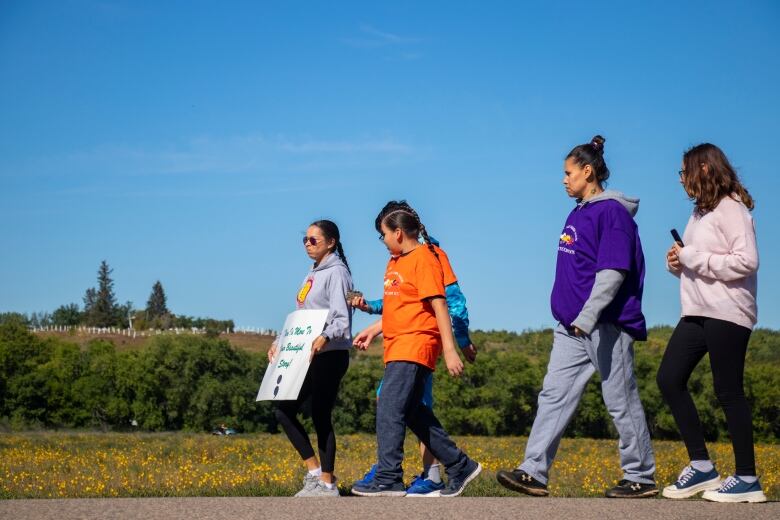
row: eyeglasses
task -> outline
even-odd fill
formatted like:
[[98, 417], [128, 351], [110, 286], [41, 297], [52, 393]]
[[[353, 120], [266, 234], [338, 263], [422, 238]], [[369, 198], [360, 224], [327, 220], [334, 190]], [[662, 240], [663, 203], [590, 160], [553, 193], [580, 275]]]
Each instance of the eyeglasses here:
[[684, 169], [682, 169], [678, 171], [678, 174], [680, 177], [681, 178], [686, 175], [686, 170]]
[[378, 238], [380, 241], [384, 241], [385, 236], [384, 233], [380, 233], [378, 237]]
[[315, 246], [318, 244], [319, 240], [315, 237], [303, 237], [302, 241], [304, 246], [308, 244]]

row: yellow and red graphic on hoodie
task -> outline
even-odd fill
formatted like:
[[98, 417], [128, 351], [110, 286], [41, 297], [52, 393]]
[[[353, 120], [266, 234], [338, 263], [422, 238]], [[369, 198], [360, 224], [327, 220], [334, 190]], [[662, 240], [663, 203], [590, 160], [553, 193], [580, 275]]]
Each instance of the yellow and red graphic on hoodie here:
[[299, 307], [303, 305], [313, 285], [314, 280], [313, 276], [306, 279], [304, 284], [299, 291], [296, 299]]

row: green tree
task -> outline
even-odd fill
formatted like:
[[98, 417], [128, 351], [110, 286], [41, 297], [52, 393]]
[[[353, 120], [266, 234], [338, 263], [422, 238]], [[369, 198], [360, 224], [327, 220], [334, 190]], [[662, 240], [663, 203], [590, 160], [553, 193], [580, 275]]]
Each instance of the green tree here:
[[168, 315], [169, 311], [166, 304], [167, 299], [161, 282], [158, 280], [153, 286], [152, 291], [148, 300], [146, 308], [147, 319], [152, 320], [156, 318], [162, 318]]
[[98, 271], [98, 285], [97, 289], [93, 288], [87, 289], [84, 299], [85, 307], [86, 324], [99, 327], [108, 327], [117, 325], [118, 313], [116, 298], [114, 291], [114, 282], [111, 276], [113, 271], [109, 266], [105, 260], [103, 260]]
[[63, 305], [57, 308], [52, 314], [52, 323], [56, 326], [75, 326], [80, 324], [82, 320], [82, 314], [77, 303], [72, 303], [67, 305]]

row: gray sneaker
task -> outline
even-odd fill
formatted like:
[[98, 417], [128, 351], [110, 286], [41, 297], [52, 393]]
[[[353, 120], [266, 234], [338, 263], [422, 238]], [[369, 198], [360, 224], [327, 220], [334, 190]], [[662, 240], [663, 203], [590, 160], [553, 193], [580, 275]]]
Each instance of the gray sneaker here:
[[[337, 487], [335, 485], [332, 490], [328, 488], [325, 483], [318, 478], [315, 478], [316, 481], [313, 487], [309, 488], [305, 486], [299, 493], [294, 496], [299, 497], [340, 497], [339, 492]], [[334, 478], [334, 485], [335, 483], [335, 476]]]
[[303, 488], [293, 496], [298, 497], [303, 497], [314, 496], [310, 494], [318, 485], [319, 477], [311, 475], [308, 471], [303, 480]]

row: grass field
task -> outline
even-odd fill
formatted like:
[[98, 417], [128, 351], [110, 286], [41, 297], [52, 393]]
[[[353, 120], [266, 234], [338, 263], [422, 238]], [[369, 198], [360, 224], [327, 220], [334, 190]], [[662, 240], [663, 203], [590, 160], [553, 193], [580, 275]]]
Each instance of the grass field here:
[[[161, 434], [75, 433], [35, 433], [0, 434], [0, 498], [184, 496], [279, 496], [292, 495], [300, 486], [304, 467], [284, 435], [255, 434], [221, 437], [204, 434], [170, 433]], [[551, 477], [550, 490], [553, 496], [599, 496], [621, 476], [617, 452], [617, 440], [563, 439]], [[494, 475], [497, 470], [515, 467], [523, 453], [526, 438], [457, 437], [458, 444], [486, 468], [482, 475], [465, 493], [471, 496], [512, 496], [497, 484]], [[370, 435], [344, 435], [338, 437], [339, 449], [336, 472], [342, 494], [346, 494], [352, 482], [361, 477], [375, 458], [375, 438]], [[756, 452], [759, 472], [765, 492], [770, 499], [780, 499], [780, 445], [757, 445]], [[687, 458], [681, 442], [654, 442], [658, 465], [657, 478], [660, 486], [671, 483]], [[710, 444], [712, 454], [723, 474], [734, 472], [730, 444]], [[420, 466], [419, 454], [411, 435], [407, 438], [405, 470], [407, 482]]]

